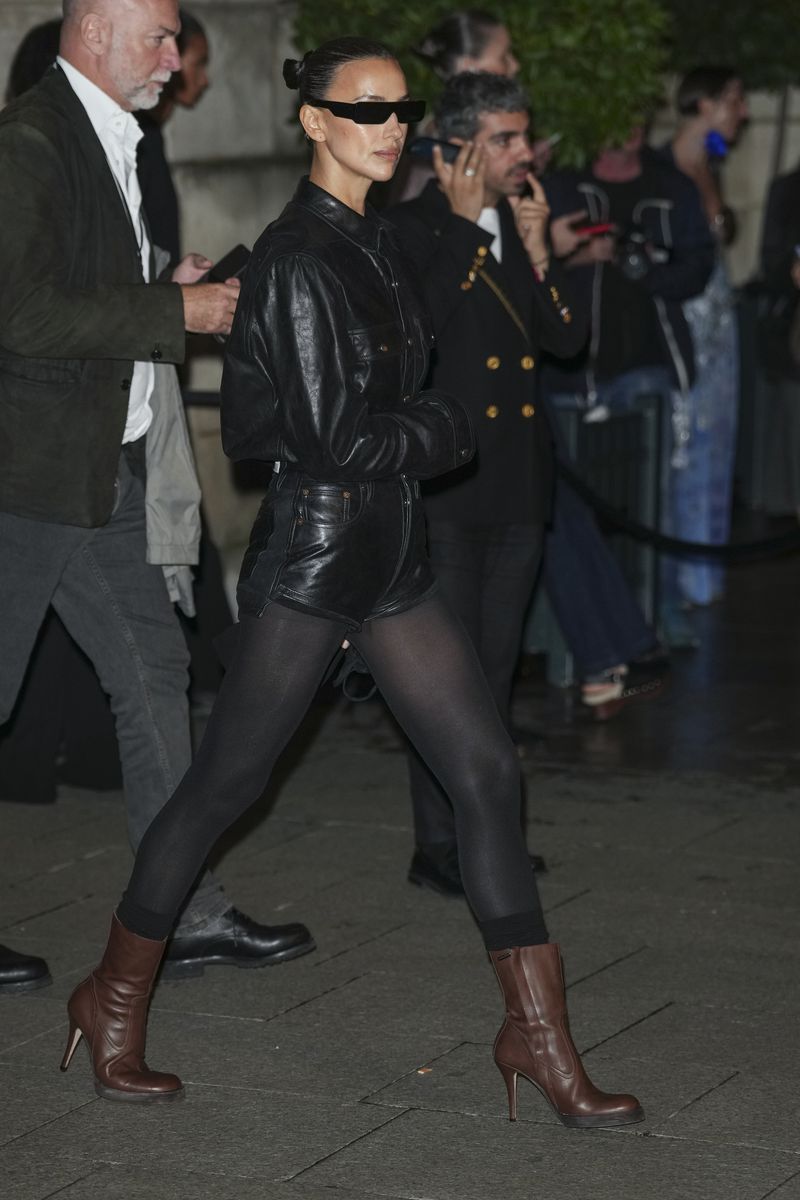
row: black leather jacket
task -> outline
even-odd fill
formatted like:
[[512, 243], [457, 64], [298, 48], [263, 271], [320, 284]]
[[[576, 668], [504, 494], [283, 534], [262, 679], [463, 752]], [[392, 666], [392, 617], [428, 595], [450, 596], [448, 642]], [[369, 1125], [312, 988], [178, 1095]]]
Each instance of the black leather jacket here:
[[281, 462], [281, 470], [257, 518], [240, 580], [239, 601], [244, 611], [260, 611], [271, 598], [354, 624], [410, 606], [433, 582], [425, 557], [418, 480], [434, 477], [469, 461], [475, 449], [467, 414], [453, 398], [439, 391], [421, 391], [434, 335], [423, 301], [389, 225], [369, 209], [364, 218], [305, 178], [280, 217], [262, 233], [247, 271], [228, 348], [222, 382], [222, 438], [228, 456]]

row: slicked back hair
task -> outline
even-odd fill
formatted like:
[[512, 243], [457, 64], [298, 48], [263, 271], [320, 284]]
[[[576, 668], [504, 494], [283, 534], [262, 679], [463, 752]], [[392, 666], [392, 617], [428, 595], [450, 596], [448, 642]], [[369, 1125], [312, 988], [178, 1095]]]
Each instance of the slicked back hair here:
[[481, 117], [484, 113], [502, 113], [531, 112], [529, 99], [523, 88], [511, 78], [487, 72], [461, 72], [448, 82], [435, 106], [434, 117], [438, 136], [446, 140], [452, 137], [471, 140], [479, 130]]

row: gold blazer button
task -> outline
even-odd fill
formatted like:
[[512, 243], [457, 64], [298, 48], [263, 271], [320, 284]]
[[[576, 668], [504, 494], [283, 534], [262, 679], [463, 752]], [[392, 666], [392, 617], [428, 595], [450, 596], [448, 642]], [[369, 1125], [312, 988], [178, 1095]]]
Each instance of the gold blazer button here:
[[488, 252], [488, 248], [482, 245], [477, 248], [476, 253], [478, 257], [483, 258], [487, 256]]
[[500, 365], [500, 358], [496, 356], [490, 356], [486, 361], [486, 365], [488, 369], [493, 370], [497, 370]]
[[473, 287], [472, 283], [465, 279], [460, 285], [461, 290], [469, 290]]
[[490, 419], [495, 419], [499, 414], [499, 410], [498, 406], [494, 405], [489, 405], [486, 410], [486, 416]]
[[531, 404], [526, 404], [522, 406], [521, 410], [523, 417], [530, 418], [534, 416], [535, 412], [535, 407]]
[[533, 357], [529, 355], [525, 355], [521, 360], [521, 365], [524, 370], [532, 370], [535, 365], [535, 361]]

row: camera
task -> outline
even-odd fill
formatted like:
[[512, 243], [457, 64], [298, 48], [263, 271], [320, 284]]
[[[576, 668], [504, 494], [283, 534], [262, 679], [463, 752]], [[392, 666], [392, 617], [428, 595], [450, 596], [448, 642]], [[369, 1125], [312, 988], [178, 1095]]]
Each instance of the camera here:
[[654, 265], [662, 264], [669, 261], [669, 252], [666, 248], [653, 245], [646, 231], [640, 224], [632, 223], [618, 233], [617, 244], [617, 265], [625, 277], [634, 282], [639, 282], [647, 276]]

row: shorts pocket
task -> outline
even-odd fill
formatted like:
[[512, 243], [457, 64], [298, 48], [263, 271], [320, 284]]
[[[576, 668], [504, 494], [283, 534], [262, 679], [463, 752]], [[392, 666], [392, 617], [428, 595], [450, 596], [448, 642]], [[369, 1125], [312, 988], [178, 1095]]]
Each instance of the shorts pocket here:
[[298, 492], [298, 519], [303, 523], [316, 527], [341, 528], [353, 523], [360, 516], [366, 501], [365, 493], [368, 485], [360, 484], [345, 484], [337, 485], [314, 483], [309, 481], [303, 483]]

